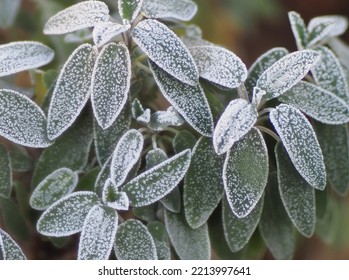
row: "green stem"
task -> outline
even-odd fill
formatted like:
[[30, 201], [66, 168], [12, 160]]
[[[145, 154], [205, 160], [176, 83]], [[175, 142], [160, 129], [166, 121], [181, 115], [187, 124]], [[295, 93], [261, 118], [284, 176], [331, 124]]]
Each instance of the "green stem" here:
[[273, 138], [278, 142], [280, 141], [280, 139], [279, 137], [276, 133], [269, 129], [265, 127], [261, 126], [256, 126], [256, 128], [265, 133], [269, 135]]

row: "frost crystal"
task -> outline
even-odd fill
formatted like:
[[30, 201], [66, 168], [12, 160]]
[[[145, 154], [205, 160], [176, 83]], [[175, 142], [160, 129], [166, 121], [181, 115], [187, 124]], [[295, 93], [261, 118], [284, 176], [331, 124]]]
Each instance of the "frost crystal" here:
[[126, 23], [133, 22], [135, 18], [136, 18], [140, 11], [143, 3], [143, 0], [118, 0], [118, 7], [119, 13], [125, 24]]
[[304, 49], [306, 47], [308, 40], [309, 35], [308, 34], [307, 29], [303, 20], [299, 14], [293, 11], [288, 13], [288, 15], [294, 37], [295, 37], [298, 50]]
[[150, 124], [152, 128], [156, 131], [160, 131], [164, 129], [169, 126], [179, 126], [183, 124], [184, 122], [183, 118], [177, 112], [174, 107], [170, 106], [166, 111], [158, 111], [153, 114], [150, 118]]
[[101, 22], [95, 25], [94, 29], [93, 30], [93, 38], [94, 44], [98, 46], [96, 47], [101, 47], [101, 46], [109, 41], [114, 37], [128, 30], [131, 26], [128, 24], [123, 25], [113, 22], [107, 21], [109, 22]]
[[44, 34], [63, 34], [75, 31], [81, 29], [93, 26], [100, 22], [109, 20], [109, 11], [108, 6], [104, 3], [100, 1], [84, 1], [69, 7], [53, 16], [46, 22], [44, 29]]
[[11, 161], [10, 156], [7, 150], [1, 145], [0, 146], [0, 197], [10, 198], [12, 187], [12, 174]]
[[11, 237], [7, 233], [0, 229], [0, 257], [3, 256], [0, 259], [7, 260], [26, 260], [25, 256], [20, 248]]

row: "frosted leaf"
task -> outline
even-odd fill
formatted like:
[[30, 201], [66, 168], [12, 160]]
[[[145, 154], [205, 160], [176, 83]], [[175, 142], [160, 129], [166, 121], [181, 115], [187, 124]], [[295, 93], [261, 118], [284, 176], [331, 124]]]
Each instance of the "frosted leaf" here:
[[202, 31], [199, 26], [198, 26], [194, 24], [190, 24], [185, 27], [185, 35], [181, 37], [181, 39], [183, 42], [188, 48], [198, 46], [215, 46], [212, 43], [203, 39], [202, 38]]
[[19, 42], [14, 42], [6, 44], [0, 45], [0, 77], [9, 75], [26, 70], [38, 68], [51, 62], [54, 56], [54, 51], [48, 47], [38, 42], [26, 41]]
[[210, 239], [209, 241], [208, 228], [207, 223], [196, 229], [192, 229], [186, 222], [183, 214], [176, 214], [166, 210], [165, 213], [165, 222], [166, 228], [170, 238], [172, 244], [177, 254], [181, 260], [209, 260], [211, 256]]
[[42, 148], [50, 146], [53, 143], [47, 138], [46, 131], [47, 120], [43, 112], [37, 104], [21, 93], [15, 91], [4, 89], [0, 89], [0, 135], [13, 142], [25, 146], [36, 148]]
[[124, 192], [119, 192], [117, 186], [113, 183], [111, 179], [108, 178], [105, 183], [104, 188], [103, 186], [102, 198], [104, 203], [108, 206], [114, 209], [119, 210], [123, 210], [127, 211], [129, 208], [129, 200], [126, 193]]
[[309, 35], [305, 24], [304, 21], [301, 16], [297, 13], [293, 11], [292, 11], [288, 13], [288, 15], [292, 31], [295, 38], [298, 50], [304, 49], [307, 45], [309, 39]]
[[114, 246], [114, 249], [117, 259], [122, 260], [157, 260], [157, 254], [155, 244], [153, 239], [151, 235], [145, 226], [141, 222], [136, 220], [130, 219], [123, 223], [119, 226], [116, 234], [116, 238]]
[[202, 32], [201, 28], [197, 25], [193, 24], [188, 24], [190, 25], [186, 26], [185, 32], [185, 36], [186, 36], [193, 39], [202, 39]]
[[111, 169], [111, 178], [118, 188], [125, 180], [128, 174], [139, 159], [143, 148], [143, 142], [144, 144], [143, 135], [139, 131], [132, 129], [124, 134], [120, 139], [114, 151], [112, 156]]
[[83, 2], [73, 5], [59, 12], [50, 18], [46, 23], [44, 27], [44, 34], [63, 34], [75, 31], [81, 29], [93, 26], [100, 22], [109, 20], [109, 11], [108, 6], [104, 3], [100, 1], [83, 1]]
[[252, 92], [253, 89], [256, 85], [258, 79], [262, 73], [280, 59], [288, 54], [288, 50], [284, 48], [278, 47], [276, 48], [270, 49], [270, 50], [263, 54], [253, 63], [248, 72], [248, 76], [245, 82], [245, 86], [248, 92]]
[[261, 101], [263, 97], [266, 93], [265, 91], [260, 89], [261, 88], [255, 87], [253, 89], [252, 99], [251, 103], [254, 107], [258, 108], [258, 106]]
[[265, 243], [274, 257], [277, 259], [290, 259], [292, 258], [295, 246], [295, 240], [292, 223], [285, 210], [278, 191], [277, 179], [275, 175], [270, 175], [267, 185], [264, 200], [264, 205], [259, 225], [260, 233]]
[[107, 180], [110, 179], [110, 170], [112, 157], [110, 157], [104, 164], [97, 177], [95, 183], [95, 192], [101, 197], [103, 196], [103, 192]]
[[0, 260], [26, 260], [26, 258], [24, 254], [21, 249], [11, 237], [4, 231], [0, 229]]
[[205, 136], [211, 137], [213, 130], [213, 120], [211, 111], [203, 90], [199, 84], [192, 86], [181, 82], [169, 75], [154, 63], [149, 61], [150, 68], [153, 73], [156, 82], [161, 92], [170, 103], [193, 128], [201, 134]]
[[142, 123], [148, 124], [150, 121], [151, 116], [151, 112], [150, 109], [144, 109], [142, 105], [138, 99], [136, 98], [135, 98], [132, 103], [131, 109], [132, 113], [132, 117], [139, 122], [144, 122]]
[[82, 230], [79, 243], [78, 256], [78, 260], [106, 260], [109, 258], [114, 242], [118, 224], [118, 218], [117, 213], [113, 209], [97, 205], [92, 207], [85, 219]]
[[10, 155], [3, 145], [0, 145], [0, 196], [4, 197], [5, 198], [9, 198], [11, 194], [12, 186], [12, 172]]
[[153, 130], [157, 131], [161, 131], [167, 127], [170, 126], [180, 126], [184, 123], [184, 119], [180, 116], [173, 106], [169, 106], [166, 111], [158, 111], [151, 115], [150, 120], [150, 125]]
[[130, 88], [131, 72], [131, 66], [130, 55], [127, 47], [123, 44], [110, 43], [103, 48], [98, 57], [92, 74], [91, 87], [92, 93], [91, 98], [94, 114], [99, 125], [104, 129], [110, 127], [119, 115], [125, 105], [128, 98], [128, 93]]
[[341, 125], [335, 126], [331, 125], [326, 125], [319, 123], [315, 123], [315, 129], [317, 136], [319, 142], [324, 156], [324, 160], [326, 168], [328, 183], [342, 196], [346, 195], [349, 189], [349, 136], [348, 131], [346, 125]]
[[148, 170], [136, 177], [124, 186], [121, 190], [126, 192], [130, 200], [131, 204], [135, 207], [139, 207], [149, 205], [157, 201], [165, 196], [173, 190], [183, 178], [189, 167], [191, 156], [190, 150], [186, 150], [182, 152]]
[[89, 28], [85, 28], [65, 35], [64, 38], [64, 42], [66, 43], [73, 44], [73, 43], [77, 44], [81, 44], [87, 41], [90, 41], [93, 37]]
[[187, 149], [193, 149], [196, 144], [197, 141], [194, 135], [190, 132], [185, 130], [180, 130], [176, 135], [173, 140], [173, 145], [175, 153], [179, 153]]
[[222, 172], [224, 161], [224, 156], [218, 156], [214, 150], [211, 143], [211, 139], [207, 138], [201, 137], [193, 149], [193, 153], [191, 163], [187, 173], [185, 177], [183, 195], [183, 200], [186, 219], [189, 225], [193, 228], [197, 228], [204, 224], [208, 219], [217, 206], [221, 199], [224, 191], [222, 176]]
[[93, 38], [94, 44], [98, 47], [100, 47], [109, 41], [114, 37], [130, 29], [132, 27], [128, 24], [123, 25], [113, 22], [109, 21], [107, 22], [101, 22], [96, 24], [93, 30]]
[[51, 206], [55, 202], [67, 195], [71, 193], [77, 185], [78, 181], [78, 175], [74, 172], [67, 168], [61, 168], [56, 170], [45, 178], [35, 189], [32, 194], [29, 201], [30, 205], [33, 209], [40, 210], [44, 210]]
[[242, 138], [242, 139], [234, 144], [227, 154], [223, 169], [223, 181], [227, 199], [234, 214], [239, 218], [244, 218], [253, 210], [263, 194], [267, 182], [269, 169], [268, 156], [268, 151], [263, 137], [260, 131], [254, 128]]
[[288, 156], [286, 151], [280, 142], [275, 146], [275, 151], [277, 167], [277, 171], [279, 190], [282, 201], [288, 215], [296, 228], [306, 237], [310, 237], [314, 234], [316, 220], [315, 203], [315, 189], [306, 182], [300, 175], [294, 167]]
[[[32, 159], [28, 154], [24, 148], [23, 149], [17, 149], [10, 151], [9, 150], [9, 154], [11, 162], [12, 170], [18, 172], [26, 172], [32, 170], [34, 166], [34, 163]], [[22, 147], [18, 146], [18, 148]]]
[[311, 50], [304, 50], [302, 51], [297, 51], [289, 54], [280, 59], [262, 73], [257, 82], [256, 86], [266, 91], [268, 93], [264, 96], [268, 100], [277, 97], [293, 87], [293, 86], [297, 84], [320, 59], [320, 54], [315, 51]]
[[[340, 61], [346, 69], [349, 69], [349, 47], [344, 41], [339, 39], [340, 38], [332, 38], [328, 43], [331, 48], [336, 54]], [[347, 74], [347, 79], [349, 82], [349, 77]]]
[[169, 239], [165, 226], [161, 223], [157, 221], [155, 221], [150, 223], [146, 226], [149, 232], [152, 236], [154, 241], [157, 253], [157, 259], [160, 260], [170, 260], [171, 258], [171, 253]]
[[326, 187], [326, 172], [322, 152], [314, 131], [311, 125], [305, 116], [297, 109], [289, 105], [283, 104], [276, 107], [276, 109], [272, 110], [270, 114], [270, 120], [281, 139], [288, 153], [293, 164], [302, 177], [313, 187], [322, 190]]
[[225, 49], [221, 47], [213, 46], [197, 46], [189, 49], [196, 63], [201, 77], [214, 83], [225, 87], [230, 89], [238, 87], [241, 83], [245, 81], [247, 77], [247, 70], [245, 65], [238, 56], [237, 56], [232, 52]]
[[341, 98], [349, 104], [349, 89], [345, 74], [342, 67], [340, 63], [334, 54], [331, 50], [325, 47], [320, 47], [316, 49], [321, 55], [321, 61], [311, 71], [316, 82], [319, 86]]
[[97, 50], [93, 48], [90, 44], [83, 44], [76, 49], [68, 59], [64, 65], [61, 71], [56, 84], [51, 101], [48, 113], [48, 122], [47, 133], [50, 140], [54, 139], [63, 133], [66, 129], [70, 127], [79, 115], [89, 98], [91, 91], [90, 86], [93, 67], [97, 56]]
[[21, 0], [1, 0], [0, 19], [0, 28], [5, 29], [6, 29], [12, 26], [14, 22], [20, 8], [21, 2]]
[[301, 81], [289, 91], [279, 97], [279, 100], [290, 105], [297, 108], [313, 118], [323, 123], [335, 125], [336, 124], [343, 124], [349, 122], [349, 106], [341, 99], [332, 93], [321, 88], [313, 84]]
[[215, 128], [213, 135], [213, 145], [215, 150], [218, 155], [220, 155], [226, 152], [231, 148], [234, 143], [240, 139], [249, 132], [256, 122], [258, 114], [256, 108], [246, 100], [240, 98], [231, 101], [221, 116]]
[[175, 1], [171, 0], [144, 0], [143, 3], [141, 12], [148, 18], [170, 18], [179, 20], [184, 21], [189, 21], [194, 17], [196, 13], [198, 8], [194, 1], [190, 0], [179, 0]]
[[143, 2], [143, 0], [118, 0], [118, 7], [119, 13], [125, 24], [126, 23], [133, 22], [139, 13], [141, 9]]
[[165, 25], [155, 20], [149, 20], [142, 20], [133, 30], [132, 37], [138, 46], [147, 54], [149, 58], [170, 75], [187, 84], [195, 86], [198, 82], [199, 78], [198, 70], [194, 60], [189, 51], [173, 31], [172, 31]]
[[223, 223], [224, 235], [229, 247], [232, 252], [237, 252], [241, 250], [247, 244], [258, 225], [262, 212], [264, 200], [263, 196], [257, 204], [250, 214], [243, 218], [238, 218], [232, 211], [226, 199], [223, 199], [222, 207], [223, 207], [222, 213], [223, 219]]
[[37, 223], [37, 231], [41, 234], [48, 236], [60, 237], [72, 235], [76, 233], [81, 231], [83, 227], [84, 221], [87, 215], [91, 208], [99, 203], [99, 199], [97, 195], [92, 192], [83, 191], [70, 194], [51, 205], [46, 211], [42, 214]]

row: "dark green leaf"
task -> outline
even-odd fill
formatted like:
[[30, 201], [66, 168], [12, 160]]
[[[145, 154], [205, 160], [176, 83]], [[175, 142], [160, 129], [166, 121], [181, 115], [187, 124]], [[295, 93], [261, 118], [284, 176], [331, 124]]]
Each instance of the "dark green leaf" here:
[[305, 24], [303, 20], [299, 14], [293, 11], [292, 11], [288, 13], [288, 15], [292, 31], [295, 38], [298, 50], [304, 49], [307, 45], [309, 38], [308, 40], [309, 35]]
[[187, 149], [192, 149], [195, 145], [197, 141], [194, 135], [188, 131], [184, 130], [180, 130], [176, 135], [173, 140], [173, 144], [175, 152], [178, 153], [179, 153]]
[[1, 144], [0, 146], [0, 196], [2, 197], [9, 198], [11, 193], [12, 187], [12, 173], [10, 157], [8, 151]]
[[29, 171], [33, 169], [33, 160], [32, 160], [24, 149], [19, 149], [17, 150], [9, 151], [9, 155], [11, 160], [11, 164], [13, 171], [21, 172], [25, 172]]
[[156, 221], [157, 222], [153, 222], [149, 223], [147, 227], [149, 232], [152, 236], [154, 241], [157, 253], [158, 260], [170, 260], [171, 256], [170, 246], [168, 234], [167, 234], [165, 226], [161, 223]]
[[143, 0], [131, 0], [133, 1], [127, 0], [118, 0], [118, 7], [119, 13], [125, 24], [133, 21], [137, 16], [140, 11], [142, 6]]

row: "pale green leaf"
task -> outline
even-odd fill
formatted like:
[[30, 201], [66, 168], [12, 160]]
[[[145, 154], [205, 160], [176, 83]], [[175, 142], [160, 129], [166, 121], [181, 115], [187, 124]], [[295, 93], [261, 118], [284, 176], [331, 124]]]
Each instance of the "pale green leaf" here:
[[156, 131], [161, 131], [168, 127], [169, 126], [180, 126], [184, 123], [184, 119], [180, 116], [173, 106], [169, 106], [166, 111], [157, 111], [151, 115], [150, 120], [150, 127]]
[[307, 46], [309, 34], [308, 33], [307, 28], [301, 16], [297, 13], [293, 11], [292, 11], [288, 13], [288, 15], [292, 31], [295, 38], [298, 50], [302, 50], [303, 49]]
[[171, 258], [171, 254], [169, 238], [165, 227], [162, 223], [155, 221], [156, 222], [152, 222], [147, 225], [147, 228], [149, 232], [152, 236], [154, 241], [157, 253], [157, 259], [160, 260], [170, 260]]
[[95, 25], [93, 31], [93, 38], [94, 44], [98, 47], [100, 47], [109, 41], [114, 37], [124, 32], [125, 32], [131, 28], [131, 25], [127, 24], [124, 25], [116, 23], [111, 21], [106, 21], [108, 22], [100, 22]]
[[119, 13], [125, 24], [126, 23], [133, 22], [139, 13], [141, 9], [143, 2], [143, 0], [118, 0], [118, 7]]
[[26, 258], [23, 252], [16, 242], [4, 231], [0, 229], [0, 260], [26, 260]]
[[11, 160], [8, 151], [1, 144], [0, 146], [0, 196], [7, 198], [9, 198], [11, 194], [12, 186], [12, 175]]

